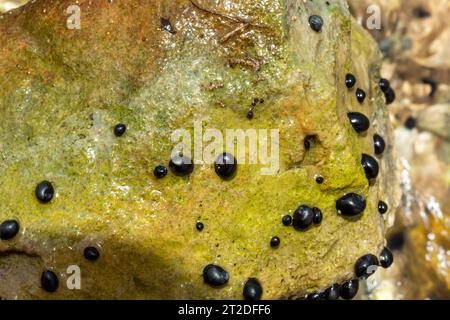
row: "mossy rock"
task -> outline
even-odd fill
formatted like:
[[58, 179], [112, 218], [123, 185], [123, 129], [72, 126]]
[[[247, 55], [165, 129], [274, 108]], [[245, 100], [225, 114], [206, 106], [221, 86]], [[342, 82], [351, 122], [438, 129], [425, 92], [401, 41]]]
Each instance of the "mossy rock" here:
[[[66, 10], [74, 1], [37, 1], [0, 16], [0, 108], [1, 112], [0, 221], [15, 219], [21, 224], [18, 236], [0, 242], [0, 296], [4, 298], [59, 298], [242, 299], [243, 286], [248, 278], [257, 278], [264, 288], [263, 299], [294, 298], [354, 278], [353, 264], [360, 256], [370, 253], [378, 255], [384, 245], [385, 218], [376, 211], [379, 199], [387, 202], [393, 213], [396, 205], [396, 172], [388, 115], [382, 92], [378, 89], [380, 55], [374, 40], [351, 20], [346, 1], [257, 0], [251, 1], [163, 0], [125, 1], [78, 1], [81, 11], [81, 29], [68, 29]], [[153, 177], [153, 167], [169, 162], [174, 145], [170, 138], [174, 130], [181, 128], [191, 129], [200, 119], [207, 128], [228, 129], [280, 129], [280, 168], [275, 175], [260, 175], [261, 165], [240, 165], [233, 180], [222, 180], [211, 165], [196, 165], [193, 173], [185, 178], [170, 173], [163, 180]], [[319, 207], [325, 215], [321, 224], [302, 232], [281, 224], [281, 217], [292, 212], [300, 205]], [[360, 163], [362, 153], [374, 154], [372, 135], [377, 133], [384, 135], [389, 147], [379, 159], [381, 170], [379, 178], [370, 186]], [[361, 216], [347, 220], [336, 211], [336, 200], [351, 191], [366, 197], [367, 207]], [[213, 288], [203, 282], [202, 271], [207, 264], [218, 264], [230, 274], [229, 282], [221, 288]], [[371, 128], [364, 134], [355, 133], [347, 118], [348, 111], [364, 112], [371, 121]], [[35, 195], [36, 185], [43, 180], [51, 181], [56, 191], [50, 204], [39, 203]], [[57, 292], [49, 293], [41, 288], [40, 278], [43, 270], [51, 270], [60, 278]], [[69, 290], [66, 285], [70, 264], [81, 268], [81, 290]], [[86, 246], [98, 246], [102, 256], [95, 262], [86, 260], [82, 253]], [[309, 15], [321, 15], [324, 23], [321, 33], [313, 31], [308, 24]], [[350, 91], [345, 85], [345, 75], [350, 72], [357, 77], [357, 85]], [[125, 123], [128, 129], [123, 137], [115, 137], [113, 128], [118, 123]], [[355, 98], [356, 86], [367, 91], [367, 100], [361, 105]], [[248, 120], [247, 114], [254, 98], [265, 99], [253, 109], [254, 119]], [[272, 236], [279, 236], [282, 244], [275, 250], [268, 245]], [[174, 33], [168, 32], [161, 27], [161, 18], [170, 20]], [[316, 139], [308, 152], [304, 147], [304, 139], [312, 135]], [[201, 233], [195, 229], [196, 221], [202, 221], [206, 227]], [[315, 183], [316, 174], [324, 177], [324, 184]]]

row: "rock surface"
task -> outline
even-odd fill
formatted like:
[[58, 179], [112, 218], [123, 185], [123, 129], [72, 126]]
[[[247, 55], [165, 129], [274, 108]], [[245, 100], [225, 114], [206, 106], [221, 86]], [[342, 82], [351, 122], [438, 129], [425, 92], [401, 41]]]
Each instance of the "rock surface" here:
[[[353, 264], [361, 255], [380, 253], [384, 245], [385, 218], [377, 212], [378, 200], [384, 200], [394, 212], [397, 202], [397, 177], [390, 127], [382, 93], [378, 88], [380, 57], [376, 44], [369, 35], [352, 21], [346, 2], [256, 0], [252, 1], [165, 0], [155, 1], [78, 1], [81, 12], [81, 29], [67, 29], [65, 11], [72, 1], [35, 1], [0, 17], [0, 107], [2, 118], [0, 129], [1, 174], [0, 221], [15, 219], [21, 224], [20, 232], [14, 239], [0, 242], [0, 297], [8, 299], [47, 298], [151, 298], [155, 299], [184, 298], [242, 299], [244, 283], [250, 278], [257, 278], [263, 288], [263, 299], [298, 297], [353, 278]], [[221, 180], [210, 165], [196, 165], [193, 173], [185, 178], [170, 174], [161, 180], [152, 176], [155, 165], [168, 164], [173, 147], [170, 137], [174, 130], [181, 128], [192, 129], [195, 120], [204, 120], [204, 126], [220, 129], [280, 129], [280, 168], [276, 175], [260, 175], [261, 165], [240, 165], [235, 177], [228, 181]], [[321, 208], [324, 216], [321, 225], [302, 232], [283, 226], [281, 219], [302, 204]], [[362, 154], [374, 154], [372, 137], [376, 133], [384, 135], [389, 147], [380, 159], [381, 176], [369, 186], [360, 162]], [[366, 197], [367, 207], [362, 216], [346, 220], [335, 211], [336, 200], [352, 191]], [[219, 265], [229, 273], [229, 282], [219, 289], [203, 283], [202, 271], [209, 264]], [[349, 110], [367, 114], [372, 126], [366, 134], [357, 135], [346, 118]], [[41, 204], [34, 195], [35, 185], [44, 180], [51, 181], [56, 191], [51, 203]], [[60, 280], [59, 288], [53, 293], [44, 292], [39, 281], [44, 270], [53, 270]], [[73, 264], [81, 268], [82, 290], [68, 290], [66, 269]], [[96, 246], [102, 255], [95, 262], [86, 260], [82, 251], [89, 246]], [[307, 20], [313, 14], [321, 16], [324, 22], [321, 32], [312, 31]], [[349, 91], [344, 84], [346, 73], [353, 73], [357, 79], [356, 87]], [[127, 124], [127, 132], [120, 138], [113, 135], [116, 123]], [[354, 93], [358, 86], [367, 93], [365, 104], [358, 103]], [[252, 121], [246, 116], [255, 97], [265, 101], [255, 107]], [[270, 248], [271, 236], [279, 236], [282, 244], [276, 249]], [[308, 152], [304, 147], [304, 139], [311, 136], [316, 137]], [[194, 227], [199, 220], [205, 224], [201, 233]], [[315, 183], [316, 175], [324, 176], [324, 184]]]

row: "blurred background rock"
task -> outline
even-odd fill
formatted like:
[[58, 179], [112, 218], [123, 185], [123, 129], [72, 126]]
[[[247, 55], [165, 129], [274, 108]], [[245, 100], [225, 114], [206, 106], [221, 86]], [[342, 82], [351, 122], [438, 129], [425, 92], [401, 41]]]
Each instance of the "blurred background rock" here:
[[[385, 57], [382, 69], [382, 76], [389, 79], [398, 96], [395, 103], [389, 107], [392, 122], [395, 127], [396, 142], [401, 170], [403, 195], [402, 206], [397, 212], [395, 225], [389, 233], [387, 244], [395, 253], [395, 263], [391, 269], [378, 271], [365, 286], [361, 299], [450, 299], [450, 97], [450, 0], [349, 0], [351, 12], [360, 24], [367, 27], [368, 18], [374, 15], [369, 6], [377, 6], [381, 15], [381, 30], [368, 30], [379, 43], [380, 48]], [[0, 13], [10, 10], [27, 2], [26, 0], [0, 0]]]
[[392, 299], [450, 299], [450, 126], [450, 0], [349, 0], [351, 11], [359, 23], [367, 28], [367, 20], [373, 11], [367, 10], [371, 5], [379, 6], [381, 17], [381, 30], [368, 30], [378, 41], [385, 58], [382, 69], [382, 76], [389, 79], [397, 94], [397, 101], [389, 107], [395, 130], [397, 147], [402, 173], [403, 205], [397, 213], [395, 226], [390, 232], [388, 244], [394, 250], [396, 262], [391, 270], [379, 272], [373, 280], [378, 283], [368, 285], [377, 287], [368, 297]]

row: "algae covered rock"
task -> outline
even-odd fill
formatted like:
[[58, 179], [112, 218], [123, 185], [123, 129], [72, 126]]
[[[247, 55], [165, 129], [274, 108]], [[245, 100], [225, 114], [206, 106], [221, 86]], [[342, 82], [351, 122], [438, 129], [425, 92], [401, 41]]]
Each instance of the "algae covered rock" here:
[[[78, 1], [78, 10], [67, 11], [72, 1], [35, 1], [0, 17], [0, 108], [2, 116], [0, 147], [1, 157], [0, 221], [11, 236], [0, 241], [0, 297], [5, 298], [64, 298], [241, 299], [245, 296], [264, 299], [297, 298], [355, 278], [354, 261], [368, 254], [378, 256], [384, 247], [385, 217], [378, 212], [379, 200], [386, 202], [391, 212], [395, 210], [397, 182], [389, 122], [383, 94], [379, 87], [379, 51], [369, 35], [352, 22], [346, 2], [285, 0], [225, 1], [199, 0], [93, 1]], [[279, 161], [271, 163], [273, 171], [262, 174], [268, 163], [238, 163], [235, 173], [199, 160], [193, 151], [194, 165], [185, 165], [186, 153], [173, 160], [173, 133], [182, 128], [194, 134], [197, 123], [203, 133], [209, 127], [221, 132], [232, 129], [278, 130]], [[349, 120], [350, 111], [370, 120], [370, 128], [357, 133]], [[367, 180], [365, 154], [379, 165], [380, 175]], [[388, 146], [382, 155], [375, 156], [373, 135], [382, 135]], [[305, 228], [294, 228], [284, 216], [307, 221], [313, 218]], [[80, 28], [68, 28], [68, 20], [74, 12], [80, 12]], [[355, 216], [347, 217], [345, 212], [355, 198], [360, 202]], [[354, 74], [357, 83], [351, 89], [346, 87], [346, 74]], [[226, 150], [228, 159], [236, 155], [239, 141]], [[342, 208], [336, 201], [354, 193]], [[244, 147], [244, 154], [252, 153], [250, 143]], [[79, 270], [81, 279], [72, 278]], [[220, 173], [231, 173], [226, 180]]]

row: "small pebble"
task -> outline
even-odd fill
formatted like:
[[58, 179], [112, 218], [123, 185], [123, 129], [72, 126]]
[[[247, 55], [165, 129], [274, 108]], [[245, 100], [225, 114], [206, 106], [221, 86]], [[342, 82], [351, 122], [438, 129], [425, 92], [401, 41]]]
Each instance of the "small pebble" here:
[[181, 176], [181, 177], [189, 175], [193, 172], [194, 168], [194, 166], [193, 162], [190, 158], [186, 156], [181, 156], [179, 155], [174, 157], [170, 160], [169, 167], [173, 174], [177, 176]]
[[52, 199], [54, 194], [54, 190], [53, 186], [50, 182], [46, 181], [42, 181], [42, 182], [38, 184], [35, 190], [35, 194], [38, 200], [42, 203], [49, 203]]
[[379, 201], [378, 208], [379, 213], [382, 214], [386, 214], [388, 211], [388, 206], [385, 202], [381, 201]]
[[320, 292], [316, 292], [314, 293], [308, 294], [306, 298], [308, 300], [323, 300], [323, 296]]
[[379, 262], [377, 257], [371, 254], [368, 254], [364, 256], [359, 258], [356, 262], [354, 266], [354, 270], [357, 277], [360, 278], [367, 278], [375, 273], [376, 270], [379, 265]]
[[55, 292], [58, 288], [59, 284], [59, 281], [55, 273], [51, 271], [47, 270], [42, 273], [41, 278], [41, 285], [44, 290], [51, 293], [51, 292]]
[[0, 239], [3, 240], [9, 240], [15, 237], [18, 233], [20, 228], [19, 223], [15, 220], [5, 220], [0, 226]]
[[379, 259], [380, 263], [383, 268], [388, 268], [392, 265], [394, 261], [394, 257], [391, 251], [386, 247], [385, 247], [381, 253]]
[[246, 282], [244, 286], [243, 295], [245, 300], [250, 301], [256, 301], [260, 300], [263, 293], [263, 290], [261, 285], [258, 280], [254, 278], [249, 278]]
[[305, 230], [309, 228], [312, 224], [313, 223], [314, 215], [313, 210], [307, 206], [303, 205], [302, 205], [294, 212], [293, 217], [293, 225], [295, 229], [300, 230]]
[[349, 193], [344, 196], [338, 200], [337, 200], [336, 204], [336, 208], [338, 212], [344, 216], [352, 217], [361, 214], [366, 208], [366, 200], [360, 195], [353, 193]]
[[354, 298], [357, 294], [359, 289], [359, 280], [357, 279], [353, 279], [341, 285], [339, 292], [341, 297], [342, 298], [346, 300], [350, 300]]
[[272, 248], [276, 248], [279, 247], [280, 243], [281, 242], [279, 237], [275, 236], [271, 238], [270, 245]]
[[356, 96], [359, 103], [363, 103], [365, 101], [366, 97], [366, 92], [359, 88], [356, 91]]
[[86, 247], [84, 250], [84, 256], [87, 260], [91, 261], [95, 261], [100, 257], [100, 253], [98, 249], [97, 248], [90, 246], [92, 247]]
[[203, 271], [203, 278], [205, 283], [210, 285], [214, 287], [220, 287], [228, 283], [229, 279], [229, 275], [227, 271], [226, 271], [221, 267], [216, 265], [210, 264], [205, 267]]
[[286, 226], [291, 226], [293, 221], [293, 220], [292, 216], [288, 215], [284, 215], [286, 216], [283, 216], [282, 221], [283, 225]]
[[315, 180], [317, 184], [323, 184], [324, 182], [324, 178], [321, 176], [317, 176]]
[[390, 87], [390, 83], [387, 79], [381, 78], [379, 82], [379, 86], [382, 92], [386, 93]]
[[114, 132], [115, 136], [120, 137], [124, 135], [127, 129], [126, 125], [124, 124], [117, 124], [114, 129]]
[[322, 211], [319, 208], [315, 207], [311, 210], [313, 210], [314, 217], [313, 218], [313, 223], [317, 225], [320, 224], [321, 224], [323, 217]]
[[356, 83], [356, 79], [354, 75], [352, 74], [347, 74], [345, 78], [345, 83], [347, 87], [348, 88], [350, 89], [354, 87]]
[[325, 290], [323, 294], [323, 295], [326, 300], [338, 300], [339, 298], [340, 285], [339, 284], [335, 284]]
[[229, 153], [224, 153], [220, 155], [219, 155], [215, 163], [215, 173], [223, 179], [228, 179], [232, 178], [235, 174], [237, 170], [237, 161], [234, 156]]
[[309, 17], [309, 24], [312, 30], [316, 31], [317, 32], [321, 32], [323, 25], [323, 21], [322, 17], [321, 17], [317, 15], [313, 15]]
[[386, 146], [386, 144], [384, 140], [380, 135], [376, 134], [375, 134], [373, 138], [374, 144], [374, 151], [376, 155], [380, 155], [384, 153]]
[[405, 123], [405, 127], [410, 130], [414, 130], [412, 129], [416, 128], [417, 122], [416, 118], [413, 117], [409, 117], [406, 121]]
[[350, 112], [352, 113], [348, 113], [348, 117], [352, 126], [357, 133], [362, 133], [368, 130], [370, 126], [370, 122], [368, 118], [364, 115], [362, 113], [354, 112]]
[[362, 155], [361, 163], [364, 169], [367, 179], [369, 180], [377, 178], [377, 177], [379, 173], [379, 165], [375, 158], [369, 155], [365, 154]]
[[196, 225], [196, 229], [201, 232], [204, 228], [204, 224], [201, 222], [197, 222]]
[[175, 34], [176, 32], [171, 23], [168, 19], [162, 18], [160, 20], [160, 25], [161, 29], [162, 29], [172, 34]]
[[396, 95], [395, 91], [391, 88], [389, 88], [385, 93], [386, 104], [388, 105], [392, 104], [395, 100], [396, 99]]
[[156, 167], [155, 166], [154, 172], [154, 176], [159, 179], [161, 179], [165, 177], [168, 173], [168, 169], [164, 166], [160, 165]]

